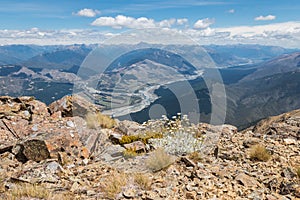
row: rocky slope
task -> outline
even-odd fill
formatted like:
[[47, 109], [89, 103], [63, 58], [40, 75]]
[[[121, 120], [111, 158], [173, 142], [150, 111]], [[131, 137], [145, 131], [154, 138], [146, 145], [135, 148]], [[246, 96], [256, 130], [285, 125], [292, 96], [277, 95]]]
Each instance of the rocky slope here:
[[17, 98], [2, 96], [0, 102], [0, 199], [156, 199], [288, 199], [300, 199], [300, 109], [275, 117], [271, 117], [260, 122], [255, 126], [238, 133], [236, 127], [230, 125], [216, 126], [202, 123], [195, 125], [189, 123], [185, 116], [179, 115], [172, 120], [165, 119], [150, 121], [142, 125], [134, 122], [112, 120], [100, 114], [96, 107], [77, 96], [66, 97], [47, 106], [43, 103], [29, 97], [21, 97]]

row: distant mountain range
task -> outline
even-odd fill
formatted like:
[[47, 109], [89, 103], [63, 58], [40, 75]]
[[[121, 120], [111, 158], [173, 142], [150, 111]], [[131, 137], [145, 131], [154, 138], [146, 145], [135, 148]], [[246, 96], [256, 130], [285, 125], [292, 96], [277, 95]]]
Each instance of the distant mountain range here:
[[[27, 67], [44, 68], [49, 68], [66, 69], [75, 65], [80, 65], [84, 59], [93, 49], [100, 48], [108, 49], [109, 51], [113, 51], [122, 49], [127, 50], [138, 49], [148, 47], [157, 48], [161, 48], [163, 45], [153, 45], [142, 43], [135, 45], [68, 45], [39, 46], [35, 45], [14, 45], [0, 46], [0, 65], [23, 65]], [[271, 59], [277, 56], [288, 53], [296, 52], [298, 49], [287, 49], [274, 46], [246, 45], [208, 45], [200, 47], [201, 46], [179, 45], [167, 45], [169, 50], [176, 47], [176, 49], [181, 49], [183, 53], [192, 55], [192, 56], [197, 57], [203, 49], [210, 55], [218, 67], [226, 67], [249, 63], [257, 63], [262, 61]]]
[[[240, 128], [246, 127], [260, 119], [272, 115], [276, 115], [291, 110], [300, 108], [300, 51], [296, 49], [285, 49], [280, 47], [253, 45], [229, 45], [223, 46], [211, 45], [202, 47], [185, 45], [152, 45], [142, 43], [135, 45], [78, 45], [56, 46], [16, 45], [0, 46], [0, 95], [20, 96], [25, 95], [32, 95], [49, 104], [67, 94], [72, 94], [74, 84], [79, 87], [78, 92], [95, 102], [109, 114], [109, 109], [114, 108], [121, 118], [129, 114], [132, 119], [141, 122], [150, 118], [149, 113], [152, 105], [160, 104], [170, 117], [180, 111], [179, 97], [173, 94], [169, 87], [178, 88], [181, 98], [193, 100], [193, 92], [196, 96], [196, 103], [200, 105], [201, 121], [209, 121], [211, 112], [210, 83], [207, 83], [207, 79], [211, 79], [212, 64], [217, 67], [225, 85], [227, 104], [226, 123], [234, 124]], [[112, 61], [106, 66], [101, 66], [102, 62], [95, 62], [89, 65], [81, 65], [85, 58], [96, 49], [107, 52], [126, 52]], [[189, 83], [193, 91], [182, 89], [185, 82]], [[101, 69], [105, 68], [104, 73], [100, 74]]]

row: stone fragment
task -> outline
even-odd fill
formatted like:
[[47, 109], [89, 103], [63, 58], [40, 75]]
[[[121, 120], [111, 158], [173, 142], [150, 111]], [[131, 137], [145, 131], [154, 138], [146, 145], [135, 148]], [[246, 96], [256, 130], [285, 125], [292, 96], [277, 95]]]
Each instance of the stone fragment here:
[[291, 179], [297, 176], [293, 171], [291, 168], [287, 167], [285, 168], [284, 168], [281, 174], [282, 176], [287, 178], [290, 179]]
[[136, 191], [133, 189], [128, 189], [123, 192], [123, 196], [128, 199], [131, 199], [135, 197], [136, 195]]
[[74, 128], [75, 126], [74, 122], [70, 121], [67, 121], [66, 125], [69, 127]]
[[54, 161], [49, 163], [48, 162], [46, 169], [47, 170], [51, 172], [52, 173], [57, 173], [63, 171], [63, 170], [62, 166], [58, 163]]
[[74, 182], [72, 186], [71, 187], [70, 191], [74, 193], [79, 191], [79, 190], [81, 187], [79, 183], [78, 182]]
[[113, 144], [120, 144], [119, 140], [120, 141], [122, 139], [122, 135], [118, 133], [113, 132], [115, 133], [111, 133], [109, 137], [109, 138]]
[[197, 198], [197, 192], [195, 191], [187, 191], [185, 195], [186, 200], [187, 199], [191, 199], [196, 200]]
[[295, 192], [294, 193], [297, 198], [300, 198], [300, 185], [296, 185], [298, 186], [295, 186]]
[[249, 176], [243, 173], [241, 173], [234, 179], [244, 186], [249, 188], [250, 187], [257, 187], [259, 184], [257, 180], [255, 180], [255, 178]]
[[282, 195], [288, 195], [293, 193], [296, 192], [297, 185], [294, 184], [296, 183], [288, 182], [281, 182], [280, 187], [280, 192], [278, 192]]
[[34, 124], [36, 125], [33, 125], [31, 129], [33, 130], [31, 131], [37, 132], [39, 130], [38, 125], [39, 124]]
[[185, 167], [196, 167], [196, 164], [193, 162], [195, 161], [193, 161], [187, 157], [185, 156], [183, 157], [181, 157], [181, 161], [187, 166]]
[[287, 138], [283, 139], [285, 145], [293, 145], [297, 144], [297, 143], [296, 139], [292, 138]]
[[57, 112], [60, 111], [62, 115], [62, 117], [66, 117], [79, 116], [84, 118], [88, 112], [98, 112], [99, 110], [99, 108], [82, 97], [81, 97], [78, 95], [74, 95], [70, 96], [66, 96], [61, 99], [54, 102], [49, 105], [49, 109], [51, 113], [52, 114]]
[[109, 145], [111, 146], [107, 146], [103, 152], [99, 155], [96, 155], [96, 158], [100, 160], [105, 160], [103, 161], [109, 162], [117, 160], [121, 158], [122, 158], [123, 154], [123, 153], [125, 150], [125, 148], [120, 146], [121, 145]]
[[256, 145], [260, 143], [262, 141], [258, 138], [248, 138], [243, 141], [243, 146], [246, 148], [248, 148], [254, 145]]
[[122, 132], [127, 135], [137, 135], [140, 131], [144, 129], [144, 127], [139, 124], [139, 123], [127, 120], [123, 120], [125, 121], [120, 121], [118, 124], [117, 128]]

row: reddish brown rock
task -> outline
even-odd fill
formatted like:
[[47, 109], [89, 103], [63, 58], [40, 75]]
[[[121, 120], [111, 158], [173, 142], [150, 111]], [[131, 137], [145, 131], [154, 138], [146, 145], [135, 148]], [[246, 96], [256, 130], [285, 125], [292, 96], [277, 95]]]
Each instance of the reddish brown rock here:
[[61, 99], [54, 102], [49, 105], [50, 112], [52, 113], [52, 114], [57, 112], [60, 111], [62, 115], [62, 117], [69, 117], [76, 116], [85, 117], [88, 112], [95, 112], [99, 111], [99, 108], [93, 104], [89, 102], [85, 99], [84, 98], [77, 95], [74, 95], [70, 96], [66, 96]]

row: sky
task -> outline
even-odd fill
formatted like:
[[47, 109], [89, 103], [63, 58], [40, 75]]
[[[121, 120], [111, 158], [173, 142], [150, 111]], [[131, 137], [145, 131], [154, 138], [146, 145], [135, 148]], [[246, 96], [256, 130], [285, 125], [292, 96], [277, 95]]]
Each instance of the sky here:
[[[168, 30], [174, 34], [182, 34], [201, 44], [234, 44], [243, 43], [252, 44], [275, 45], [292, 48], [300, 48], [300, 0], [294, 0], [172, 0], [61, 0], [57, 1], [51, 0], [0, 0], [0, 44], [37, 44], [42, 45], [47, 44], [100, 43], [124, 33], [144, 29], [157, 29]], [[155, 37], [159, 43], [164, 41], [160, 37], [163, 32], [155, 31]]]

